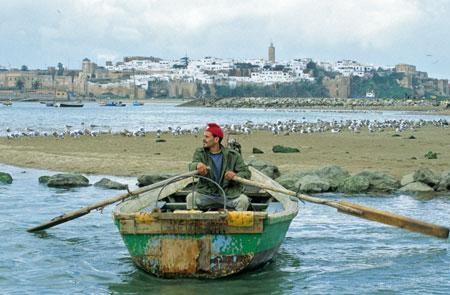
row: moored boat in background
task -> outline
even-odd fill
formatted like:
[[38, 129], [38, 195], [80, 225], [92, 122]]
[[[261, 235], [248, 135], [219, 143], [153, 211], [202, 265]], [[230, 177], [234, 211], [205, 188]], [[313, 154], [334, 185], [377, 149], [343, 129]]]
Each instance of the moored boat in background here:
[[85, 105], [82, 103], [71, 102], [67, 102], [65, 103], [61, 103], [60, 102], [59, 107], [82, 107]]
[[101, 106], [118, 107], [124, 107], [127, 105], [124, 103], [122, 103], [122, 101], [117, 102], [113, 101], [110, 101], [106, 102], [102, 102], [98, 104]]
[[8, 106], [12, 106], [13, 103], [12, 102], [10, 98], [9, 100], [3, 101], [2, 102], [3, 105]]

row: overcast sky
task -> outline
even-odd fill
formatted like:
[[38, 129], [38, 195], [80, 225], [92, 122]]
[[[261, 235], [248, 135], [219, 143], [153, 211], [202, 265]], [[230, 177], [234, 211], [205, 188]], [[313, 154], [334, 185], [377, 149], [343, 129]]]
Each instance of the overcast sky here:
[[271, 0], [207, 1], [91, 0], [63, 1], [0, 0], [0, 67], [20, 67], [23, 63], [32, 68], [44, 68], [59, 61], [73, 68], [80, 68], [82, 58], [87, 57], [101, 65], [107, 60], [119, 61], [123, 56], [132, 55], [155, 56], [170, 59], [176, 59], [186, 54], [193, 58], [212, 56], [227, 58], [267, 58], [267, 48], [271, 40], [275, 43], [277, 60], [307, 57], [328, 61], [343, 59], [352, 59], [377, 65], [393, 65], [397, 63], [408, 63], [417, 65], [418, 69], [429, 72], [433, 77], [450, 78], [450, 0], [417, 1], [411, 0], [319, 0], [311, 1]]

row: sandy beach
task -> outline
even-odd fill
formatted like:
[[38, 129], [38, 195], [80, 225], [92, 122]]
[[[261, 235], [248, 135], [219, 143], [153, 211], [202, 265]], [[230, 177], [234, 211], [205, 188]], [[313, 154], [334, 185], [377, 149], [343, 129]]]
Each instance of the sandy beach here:
[[[255, 158], [271, 162], [279, 167], [282, 173], [298, 170], [308, 170], [328, 165], [338, 165], [354, 173], [365, 169], [385, 172], [397, 177], [410, 173], [419, 167], [427, 167], [437, 171], [450, 170], [450, 128], [425, 127], [415, 131], [406, 131], [395, 137], [393, 131], [370, 133], [366, 130], [356, 133], [345, 131], [341, 133], [318, 133], [310, 134], [274, 135], [264, 131], [258, 131], [248, 135], [231, 135], [242, 144], [244, 160]], [[161, 135], [167, 142], [156, 142], [156, 134], [151, 134], [144, 137], [128, 137], [117, 135], [104, 135], [97, 137], [87, 137], [58, 139], [50, 137], [42, 137], [22, 138], [9, 140], [5, 138], [0, 138], [0, 162], [2, 163], [24, 167], [97, 174], [136, 176], [144, 173], [177, 172], [185, 171], [195, 148], [201, 145], [201, 138], [190, 135], [173, 136], [168, 134]], [[278, 144], [300, 148], [301, 153], [283, 154], [276, 154], [271, 151], [272, 146]], [[429, 150], [438, 153], [438, 158], [431, 160], [423, 157]], [[253, 146], [263, 150], [264, 154], [252, 154]], [[416, 139], [408, 139], [412, 134]]]

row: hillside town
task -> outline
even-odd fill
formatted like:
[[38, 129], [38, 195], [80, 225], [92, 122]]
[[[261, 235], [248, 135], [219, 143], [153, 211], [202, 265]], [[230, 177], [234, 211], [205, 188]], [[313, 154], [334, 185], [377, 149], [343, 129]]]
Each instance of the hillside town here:
[[70, 69], [60, 63], [55, 67], [44, 69], [30, 69], [25, 65], [18, 69], [0, 67], [0, 99], [43, 100], [47, 99], [98, 98], [110, 99], [183, 98], [212, 98], [256, 96], [317, 97], [350, 98], [445, 98], [450, 96], [450, 89], [448, 79], [437, 79], [429, 77], [427, 72], [417, 70], [415, 65], [399, 64], [392, 66], [365, 64], [352, 60], [339, 60], [335, 62], [318, 61], [311, 58], [302, 58], [283, 61], [276, 60], [275, 47], [272, 42], [268, 48], [267, 58], [251, 59], [228, 59], [208, 56], [200, 59], [192, 59], [186, 56], [175, 60], [168, 60], [150, 56], [128, 56], [117, 62], [107, 61], [104, 66], [99, 65], [87, 58], [82, 59], [81, 69]]

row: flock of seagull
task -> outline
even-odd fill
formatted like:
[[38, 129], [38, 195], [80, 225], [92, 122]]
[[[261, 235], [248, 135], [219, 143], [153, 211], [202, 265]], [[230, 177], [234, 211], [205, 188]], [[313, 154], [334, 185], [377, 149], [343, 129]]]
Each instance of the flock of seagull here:
[[371, 133], [376, 132], [382, 132], [390, 130], [393, 130], [398, 133], [409, 130], [413, 131], [424, 126], [449, 127], [449, 121], [442, 119], [429, 121], [423, 120], [386, 120], [382, 121], [376, 120], [343, 120], [323, 121], [319, 119], [315, 122], [312, 122], [291, 120], [284, 122], [279, 121], [275, 123], [254, 124], [250, 122], [242, 125], [227, 125], [226, 127], [231, 134], [250, 134], [254, 130], [263, 130], [270, 131], [273, 135], [277, 135], [281, 134], [286, 135], [290, 134], [325, 133], [323, 132], [339, 133], [346, 130], [350, 132], [357, 133], [361, 132], [361, 130], [366, 129]]
[[[446, 119], [432, 120], [386, 120], [382, 121], [376, 120], [345, 120], [323, 121], [319, 119], [313, 122], [291, 120], [283, 122], [279, 121], [272, 123], [268, 122], [262, 123], [255, 123], [248, 121], [243, 124], [229, 124], [223, 125], [224, 132], [231, 135], [235, 135], [242, 134], [247, 135], [257, 131], [268, 131], [275, 135], [303, 134], [316, 133], [340, 133], [346, 131], [356, 133], [366, 130], [371, 133], [377, 132], [392, 131], [399, 133], [405, 131], [413, 131], [424, 126], [449, 127], [449, 123]], [[176, 136], [185, 135], [193, 135], [197, 137], [203, 129], [198, 127], [189, 128], [175, 127], [168, 126], [166, 129], [151, 130], [147, 130], [143, 127], [132, 130], [125, 129], [118, 131], [113, 131], [110, 127], [106, 126], [90, 125], [86, 128], [82, 122], [81, 128], [74, 128], [74, 126], [66, 125], [64, 130], [56, 131], [40, 131], [33, 128], [28, 128], [19, 131], [6, 128], [6, 138], [13, 139], [24, 137], [54, 137], [58, 139], [63, 139], [67, 137], [77, 138], [83, 136], [90, 136], [94, 137], [107, 134], [112, 135], [120, 135], [130, 137], [138, 137], [155, 134], [158, 139], [164, 134]]]

